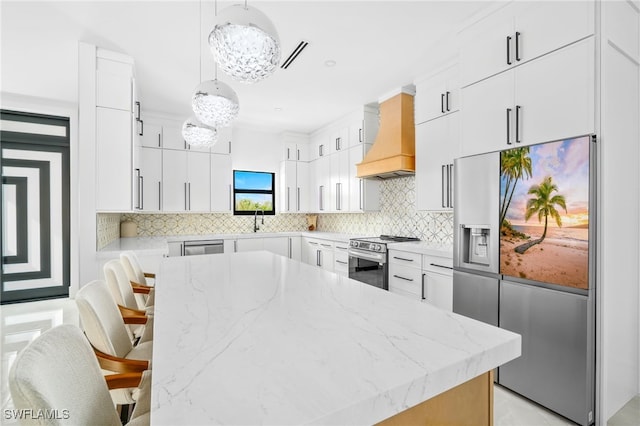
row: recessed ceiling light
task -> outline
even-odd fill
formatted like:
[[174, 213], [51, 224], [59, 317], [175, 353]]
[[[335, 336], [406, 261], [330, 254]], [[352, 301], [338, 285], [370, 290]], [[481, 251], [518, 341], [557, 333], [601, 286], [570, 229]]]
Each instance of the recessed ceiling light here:
[[336, 61], [334, 60], [327, 60], [324, 62], [325, 66], [330, 67], [334, 67], [336, 65]]

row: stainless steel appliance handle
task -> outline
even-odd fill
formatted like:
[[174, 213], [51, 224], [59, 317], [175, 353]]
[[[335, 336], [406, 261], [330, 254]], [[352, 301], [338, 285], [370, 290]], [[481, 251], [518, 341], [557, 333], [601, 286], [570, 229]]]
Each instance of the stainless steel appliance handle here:
[[393, 277], [407, 281], [411, 281], [410, 282], [414, 281], [413, 279], [404, 277], [394, 274]]
[[375, 262], [382, 263], [386, 263], [386, 258], [385, 254], [379, 253], [375, 253], [363, 251], [351, 248], [348, 252], [350, 257], [358, 258]]

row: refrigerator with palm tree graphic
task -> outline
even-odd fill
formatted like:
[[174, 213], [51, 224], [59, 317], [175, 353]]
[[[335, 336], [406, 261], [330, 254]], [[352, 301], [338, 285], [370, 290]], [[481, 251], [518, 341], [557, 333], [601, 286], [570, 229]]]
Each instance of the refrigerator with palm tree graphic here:
[[455, 179], [454, 240], [454, 311], [517, 333], [522, 334], [522, 356], [498, 368], [497, 382], [579, 424], [589, 425], [594, 421], [595, 379], [595, 137], [587, 135], [528, 146], [516, 146], [504, 151], [457, 159], [454, 166]]

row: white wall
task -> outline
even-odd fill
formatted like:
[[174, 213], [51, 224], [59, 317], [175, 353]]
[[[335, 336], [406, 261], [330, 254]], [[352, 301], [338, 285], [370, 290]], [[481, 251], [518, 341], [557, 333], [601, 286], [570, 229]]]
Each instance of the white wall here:
[[280, 162], [282, 159], [282, 144], [280, 134], [274, 132], [241, 124], [237, 124], [233, 126], [232, 137], [232, 168], [235, 170], [248, 170], [270, 172], [279, 172]]
[[640, 118], [640, 8], [630, 2], [601, 2], [602, 17], [600, 110], [599, 149], [600, 182], [599, 193], [599, 283], [598, 293], [599, 315], [599, 361], [600, 395], [599, 420], [602, 425], [640, 391], [640, 361], [639, 272], [640, 248], [639, 244], [640, 230], [639, 162]]

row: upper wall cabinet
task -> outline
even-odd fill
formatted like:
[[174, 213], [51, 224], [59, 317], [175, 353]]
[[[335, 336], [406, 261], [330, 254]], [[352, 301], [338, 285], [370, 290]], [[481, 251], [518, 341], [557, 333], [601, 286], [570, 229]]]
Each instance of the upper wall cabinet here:
[[82, 105], [81, 113], [95, 114], [96, 194], [96, 210], [101, 211], [132, 211], [137, 208], [140, 197], [138, 180], [134, 175], [134, 168], [138, 168], [133, 147], [135, 130], [134, 121], [134, 69], [133, 60], [128, 56], [98, 48], [86, 44], [82, 49], [80, 61], [95, 61], [95, 80], [89, 79], [91, 83], [81, 83], [92, 86], [81, 88], [95, 92], [95, 104]]
[[595, 132], [595, 40], [591, 37], [513, 69], [464, 88], [461, 92], [462, 101], [461, 152], [462, 156], [494, 151], [558, 139], [583, 135]]
[[459, 68], [457, 64], [447, 67], [436, 73], [419, 80], [415, 84], [416, 88], [415, 105], [415, 125], [459, 110]]
[[519, 2], [515, 1], [496, 11], [460, 32], [460, 67], [461, 87], [465, 86], [505, 70], [541, 56], [552, 51], [594, 34], [595, 28], [595, 6], [593, 1], [560, 1], [538, 2]]

